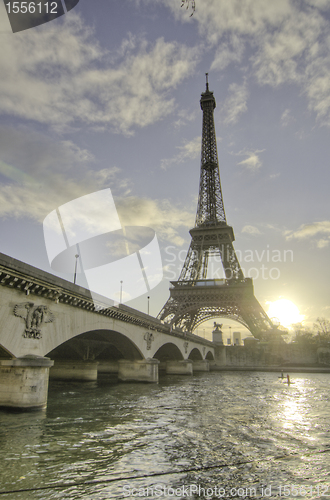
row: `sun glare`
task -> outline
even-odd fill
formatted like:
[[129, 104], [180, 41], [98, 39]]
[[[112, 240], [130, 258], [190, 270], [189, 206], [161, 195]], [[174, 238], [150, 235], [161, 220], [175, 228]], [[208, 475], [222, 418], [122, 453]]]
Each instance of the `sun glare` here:
[[269, 303], [269, 308], [267, 313], [270, 318], [274, 318], [278, 319], [281, 325], [287, 328], [291, 325], [302, 321], [303, 317], [300, 313], [298, 307], [294, 303], [289, 300], [285, 299], [279, 299], [279, 300]]

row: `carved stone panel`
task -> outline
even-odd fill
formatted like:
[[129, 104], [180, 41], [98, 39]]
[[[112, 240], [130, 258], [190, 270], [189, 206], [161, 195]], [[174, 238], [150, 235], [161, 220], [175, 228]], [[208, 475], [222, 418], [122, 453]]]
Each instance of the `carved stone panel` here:
[[154, 340], [154, 337], [152, 333], [150, 332], [146, 332], [144, 336], [144, 340], [145, 340], [147, 344], [146, 348], [148, 349], [146, 350], [150, 350], [151, 348], [152, 341]]
[[47, 306], [41, 305], [36, 305], [31, 302], [24, 302], [26, 303], [16, 304], [13, 311], [15, 316], [20, 317], [24, 320], [25, 324], [25, 329], [23, 335], [24, 338], [36, 339], [40, 339], [42, 337], [41, 328], [44, 323], [53, 322], [54, 316], [48, 308]]

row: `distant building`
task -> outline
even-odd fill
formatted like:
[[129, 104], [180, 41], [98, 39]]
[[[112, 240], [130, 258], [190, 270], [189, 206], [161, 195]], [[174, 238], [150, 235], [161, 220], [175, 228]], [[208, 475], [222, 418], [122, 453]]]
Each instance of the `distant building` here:
[[233, 332], [233, 341], [234, 345], [242, 345], [241, 332]]

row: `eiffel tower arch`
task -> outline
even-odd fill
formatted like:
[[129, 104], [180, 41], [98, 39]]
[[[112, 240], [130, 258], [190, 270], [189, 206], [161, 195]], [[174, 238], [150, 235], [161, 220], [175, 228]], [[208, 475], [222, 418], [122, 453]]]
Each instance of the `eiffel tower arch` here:
[[[235, 320], [241, 323], [258, 339], [277, 330], [254, 295], [253, 279], [244, 277], [233, 246], [235, 238], [233, 228], [227, 224], [221, 188], [214, 121], [214, 111], [216, 103], [213, 93], [209, 90], [208, 77], [206, 73], [206, 91], [202, 93], [200, 103], [203, 114], [203, 119], [199, 194], [195, 226], [190, 231], [191, 241], [183, 267], [178, 281], [171, 281], [170, 296], [158, 316], [159, 319], [191, 332], [206, 320], [220, 317]], [[211, 256], [217, 256], [222, 265], [225, 279], [207, 279], [208, 262]]]

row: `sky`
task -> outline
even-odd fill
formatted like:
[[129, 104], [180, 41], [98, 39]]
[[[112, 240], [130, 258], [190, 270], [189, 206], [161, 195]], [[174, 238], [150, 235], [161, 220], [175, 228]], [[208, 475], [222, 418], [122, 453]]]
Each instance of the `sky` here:
[[[147, 313], [149, 295], [150, 314], [156, 316], [169, 296], [169, 280], [177, 279], [190, 243], [189, 229], [194, 226], [199, 186], [202, 115], [199, 102], [201, 92], [205, 91], [205, 73], [209, 72], [209, 83], [216, 100], [215, 119], [221, 182], [227, 221], [234, 229], [236, 251], [245, 275], [254, 278], [255, 295], [266, 311], [278, 300], [292, 301], [300, 313], [295, 320], [311, 327], [318, 317], [330, 318], [330, 198], [329, 137], [330, 127], [330, 0], [196, 0], [196, 10], [181, 8], [181, 0], [80, 0], [79, 4], [65, 15], [44, 25], [12, 34], [3, 2], [0, 9], [0, 252], [72, 281], [75, 261], [70, 274], [59, 274], [50, 267], [44, 242], [43, 222], [47, 215], [62, 205], [82, 196], [110, 187], [122, 226], [144, 226], [154, 229], [160, 245], [164, 273], [162, 281], [153, 289], [126, 304]], [[211, 324], [199, 327], [198, 333], [210, 337]], [[210, 262], [209, 276], [219, 271], [219, 263]], [[229, 325], [236, 331], [245, 330], [238, 323]], [[84, 284], [82, 275], [78, 274], [77, 283]], [[122, 283], [123, 301], [128, 298]]]

